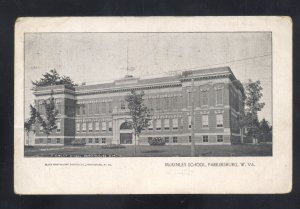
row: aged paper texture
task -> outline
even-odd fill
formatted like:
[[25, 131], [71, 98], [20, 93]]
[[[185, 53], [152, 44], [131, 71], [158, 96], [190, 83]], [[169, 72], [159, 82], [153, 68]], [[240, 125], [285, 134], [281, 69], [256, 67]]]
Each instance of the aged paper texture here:
[[18, 18], [15, 25], [14, 156], [14, 189], [17, 194], [248, 194], [289, 193], [292, 188], [292, 20], [288, 17], [58, 17], [40, 18]]

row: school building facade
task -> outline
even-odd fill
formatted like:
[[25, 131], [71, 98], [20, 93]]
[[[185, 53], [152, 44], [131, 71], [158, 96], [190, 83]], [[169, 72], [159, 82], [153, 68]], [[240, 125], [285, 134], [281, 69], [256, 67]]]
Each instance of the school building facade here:
[[143, 130], [136, 143], [142, 145], [149, 145], [148, 140], [155, 137], [163, 137], [168, 145], [187, 145], [191, 143], [192, 118], [192, 100], [194, 104], [194, 122], [195, 144], [231, 144], [240, 143], [239, 113], [241, 106], [242, 93], [235, 84], [236, 78], [229, 67], [223, 67], [200, 70], [186, 71], [179, 75], [142, 79], [130, 76], [110, 83], [91, 85], [84, 85], [73, 87], [62, 85], [35, 88], [34, 92], [37, 109], [42, 114], [46, 112], [43, 102], [52, 95], [55, 99], [56, 107], [59, 113], [57, 117], [57, 128], [47, 137], [37, 125], [34, 143], [36, 145], [69, 145], [75, 140], [80, 140], [89, 145], [120, 144], [131, 145], [135, 143], [133, 131], [126, 122], [131, 120], [125, 99], [131, 90], [144, 91], [144, 103], [151, 111], [151, 125]]

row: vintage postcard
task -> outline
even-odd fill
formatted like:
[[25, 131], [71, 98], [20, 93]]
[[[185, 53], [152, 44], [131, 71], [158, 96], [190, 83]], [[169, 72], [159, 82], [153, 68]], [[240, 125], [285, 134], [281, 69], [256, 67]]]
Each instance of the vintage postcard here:
[[81, 17], [62, 17], [58, 18], [18, 18], [15, 27], [15, 89], [14, 176], [15, 192], [19, 194], [206, 194], [289, 193], [292, 188], [292, 20], [288, 17]]

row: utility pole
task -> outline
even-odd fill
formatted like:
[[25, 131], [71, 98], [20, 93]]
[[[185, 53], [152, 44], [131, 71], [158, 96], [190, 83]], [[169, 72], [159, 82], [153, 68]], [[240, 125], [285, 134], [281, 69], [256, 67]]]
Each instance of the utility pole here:
[[192, 105], [191, 116], [192, 135], [191, 136], [191, 156], [194, 157], [195, 155], [195, 129], [194, 131], [195, 125], [194, 108], [194, 78], [192, 78], [191, 89], [192, 87], [191, 92], [191, 101]]

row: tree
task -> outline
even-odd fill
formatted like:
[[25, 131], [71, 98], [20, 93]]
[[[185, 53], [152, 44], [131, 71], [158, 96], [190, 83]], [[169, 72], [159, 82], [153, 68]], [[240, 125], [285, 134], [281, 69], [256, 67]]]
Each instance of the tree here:
[[130, 94], [128, 94], [125, 98], [125, 100], [128, 104], [129, 111], [133, 121], [129, 121], [130, 124], [134, 131], [135, 141], [135, 156], [136, 154], [136, 142], [143, 128], [147, 127], [151, 124], [149, 124], [150, 118], [150, 111], [147, 106], [143, 103], [144, 99], [143, 101], [144, 92], [142, 91], [139, 93], [135, 92], [137, 91], [132, 90]]
[[[45, 105], [45, 114], [43, 115], [37, 110], [35, 106], [30, 105], [30, 118], [25, 121], [24, 124], [24, 128], [28, 136], [30, 131], [34, 131], [33, 126], [36, 126], [38, 123], [42, 128], [43, 132], [48, 136], [52, 131], [53, 130], [57, 128], [56, 123], [56, 117], [58, 113], [58, 112], [55, 108], [55, 102], [53, 96], [52, 97], [53, 92], [51, 92], [51, 97], [45, 101], [44, 101], [43, 105]], [[62, 75], [62, 76], [54, 69], [53, 69], [48, 72], [42, 75], [42, 78], [38, 80], [34, 81], [32, 81], [32, 86], [33, 84], [32, 90], [35, 90], [37, 86], [38, 87], [43, 87], [57, 85], [67, 85], [72, 87], [77, 86], [78, 86], [70, 77]]]
[[43, 115], [37, 111], [37, 110], [34, 106], [30, 105], [30, 118], [24, 122], [24, 128], [27, 133], [27, 137], [29, 133], [29, 132], [33, 130], [33, 126], [37, 125], [37, 123], [42, 127], [42, 131], [46, 134], [48, 140], [48, 138], [49, 134], [55, 129], [57, 128], [56, 123], [57, 118], [56, 117], [58, 113], [58, 112], [55, 108], [55, 102], [53, 97], [51, 94], [51, 97], [42, 103], [45, 105], [45, 115]]
[[36, 87], [40, 87], [56, 85], [68, 85], [72, 87], [77, 86], [79, 85], [75, 83], [74, 82], [71, 78], [67, 76], [63, 76], [59, 75], [55, 69], [53, 69], [48, 72], [42, 75], [43, 76], [41, 79], [34, 81], [32, 81], [33, 87], [32, 89], [34, 90]]
[[258, 141], [259, 136], [260, 138], [260, 134], [259, 125], [260, 125], [259, 121], [257, 117], [249, 116], [252, 114], [248, 114], [249, 121], [247, 129], [247, 136], [251, 138], [252, 138], [253, 143], [257, 143]]
[[45, 100], [43, 104], [45, 105], [45, 115], [38, 117], [39, 124], [43, 127], [42, 128], [43, 131], [46, 135], [48, 140], [48, 136], [52, 131], [53, 130], [57, 128], [56, 122], [57, 118], [56, 117], [58, 113], [58, 112], [55, 107], [55, 101], [53, 97], [51, 96], [49, 99]]
[[[26, 120], [24, 124], [24, 128], [26, 132], [28, 138], [29, 138], [29, 134], [31, 131], [35, 132], [34, 128], [32, 127], [36, 125], [37, 120], [38, 116], [39, 118], [40, 116], [38, 112], [34, 106], [30, 105], [30, 118]], [[26, 144], [25, 142], [24, 144]]]
[[272, 126], [270, 126], [268, 121], [264, 118], [260, 121], [259, 128], [259, 138], [258, 138], [259, 140], [264, 142], [268, 142], [272, 141]]
[[254, 82], [250, 79], [249, 81], [245, 87], [245, 92], [246, 96], [245, 101], [245, 111], [244, 115], [242, 119], [242, 123], [244, 123], [247, 127], [248, 133], [247, 131], [247, 136], [252, 138], [254, 140], [258, 138], [259, 134], [259, 129], [258, 112], [261, 111], [265, 104], [266, 103], [260, 102], [260, 101], [263, 95], [261, 91], [264, 89], [261, 86], [260, 81], [258, 80]]
[[260, 84], [260, 81], [258, 80], [254, 82], [253, 83], [250, 79], [249, 82], [246, 86], [246, 95], [247, 97], [245, 102], [246, 108], [245, 110], [246, 112], [251, 114], [255, 117], [257, 117], [258, 110], [259, 111], [261, 111], [265, 104], [264, 102], [260, 102], [260, 98], [261, 99], [263, 95], [261, 91], [263, 90], [263, 89]]

